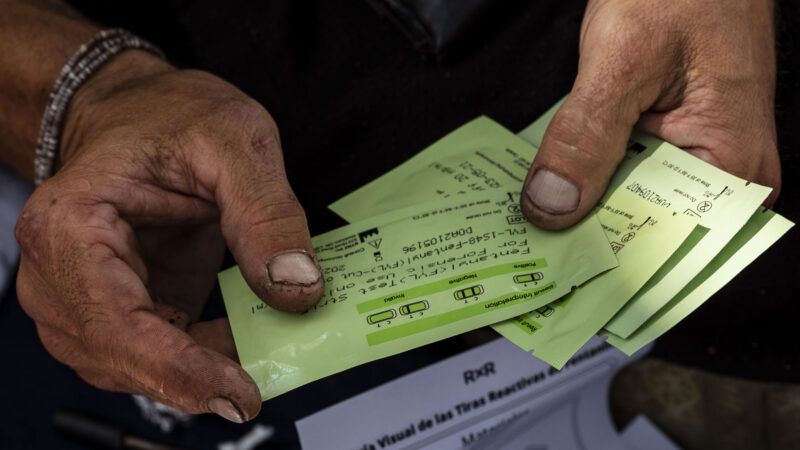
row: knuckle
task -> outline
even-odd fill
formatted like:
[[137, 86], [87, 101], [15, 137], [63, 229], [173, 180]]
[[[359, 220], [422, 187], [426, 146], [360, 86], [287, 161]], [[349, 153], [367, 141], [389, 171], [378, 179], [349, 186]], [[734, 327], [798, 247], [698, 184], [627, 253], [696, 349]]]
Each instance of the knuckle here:
[[289, 212], [302, 209], [288, 183], [287, 179], [280, 173], [274, 173], [277, 169], [268, 170], [265, 168], [260, 174], [256, 173], [247, 174], [239, 179], [234, 187], [236, 191], [235, 199], [241, 202], [241, 206], [246, 210], [257, 210], [265, 208]]
[[246, 151], [256, 156], [263, 158], [273, 159], [280, 153], [280, 145], [278, 133], [260, 132], [252, 135], [249, 143], [245, 147]]
[[304, 209], [297, 200], [292, 193], [284, 193], [280, 194], [266, 194], [262, 200], [256, 203], [264, 205], [264, 216], [277, 219], [290, 218], [303, 218], [305, 221], [305, 213]]
[[25, 205], [17, 221], [15, 228], [15, 236], [25, 254], [35, 260], [46, 253], [48, 255], [57, 248], [61, 247], [57, 239], [76, 232], [76, 227], [83, 225], [82, 219], [85, 211], [83, 201], [79, 195], [67, 191], [71, 190], [61, 185], [57, 186], [48, 182], [37, 189]]
[[31, 250], [37, 242], [37, 237], [41, 236], [46, 221], [44, 215], [41, 211], [42, 195], [35, 192], [25, 205], [17, 221], [15, 228], [15, 237], [19, 244], [23, 250]]
[[72, 367], [82, 364], [86, 359], [83, 349], [72, 340], [66, 336], [52, 331], [42, 326], [37, 326], [37, 332], [44, 347], [53, 358], [65, 365]]
[[225, 171], [237, 198], [250, 197], [255, 193], [270, 192], [275, 196], [281, 196], [290, 191], [283, 167], [283, 162], [277, 135], [271, 135], [258, 132], [250, 135], [250, 139], [244, 142], [237, 140], [229, 140], [222, 145]]
[[261, 212], [248, 220], [245, 229], [245, 235], [250, 236], [257, 236], [259, 232], [268, 229], [270, 233], [270, 238], [275, 239], [282, 235], [294, 234], [299, 230], [305, 230], [306, 224], [306, 216], [304, 210], [300, 204], [295, 201], [276, 201], [268, 202], [258, 202], [259, 206]]
[[[676, 41], [690, 30], [695, 21], [691, 16], [690, 9], [697, 9], [696, 5], [691, 8], [677, 8], [669, 2], [649, 2], [648, 7], [634, 6], [610, 6], [605, 11], [604, 20], [598, 21], [601, 25], [598, 29], [600, 38], [604, 38], [601, 42], [611, 43], [612, 47], [645, 50], [672, 41]], [[637, 55], [633, 53], [629, 56], [635, 57]]]
[[37, 234], [37, 229], [40, 225], [35, 219], [35, 215], [26, 208], [24, 208], [15, 226], [15, 237], [19, 244], [24, 249], [30, 247], [34, 236]]
[[602, 131], [596, 122], [577, 109], [569, 108], [559, 112], [557, 119], [552, 121], [547, 130], [547, 138], [550, 149], [554, 149], [562, 156], [572, 159], [582, 159], [594, 164], [606, 160], [609, 156], [604, 148], [597, 144], [602, 141]]
[[167, 378], [162, 382], [166, 389], [164, 393], [187, 409], [200, 411], [204, 410], [205, 401], [212, 395], [221, 393], [232, 394], [241, 383], [246, 376], [241, 368], [231, 364], [222, 356], [195, 343], [191, 343], [175, 349], [175, 357], [164, 362], [164, 373]]
[[139, 312], [127, 316], [126, 321], [119, 325], [126, 328], [121, 334], [126, 337], [106, 336], [107, 341], [105, 353], [110, 373], [116, 374], [140, 386], [143, 390], [158, 391], [163, 394], [164, 384], [172, 376], [173, 372], [171, 364], [180, 365], [181, 361], [175, 359], [176, 351], [186, 344], [186, 340], [180, 338], [181, 334], [169, 326], [165, 326], [161, 320], [155, 320], [151, 317], [149, 312]]
[[631, 7], [608, 7], [610, 12], [594, 22], [590, 29], [591, 35], [583, 39], [581, 62], [589, 61], [583, 74], [579, 73], [579, 77], [590, 90], [592, 95], [604, 101], [620, 96], [629, 95], [631, 91], [651, 86], [651, 90], [664, 83], [667, 77], [676, 77], [685, 63], [687, 47], [686, 40], [687, 30], [682, 27], [687, 21], [675, 19], [675, 8], [656, 5], [651, 8]]
[[[232, 135], [253, 136], [251, 135], [278, 136], [278, 128], [273, 118], [263, 106], [253, 99], [237, 91], [232, 95], [217, 99], [202, 122], [203, 126], [202, 130], [224, 130]], [[208, 125], [213, 125], [209, 129]]]
[[149, 356], [142, 355], [138, 361], [128, 358], [125, 362], [126, 366], [123, 371], [132, 379], [137, 380], [144, 390], [159, 398], [167, 399], [180, 405], [184, 408], [189, 408], [203, 400], [198, 384], [203, 382], [204, 375], [208, 368], [200, 364], [192, 364], [196, 359], [197, 343], [180, 344], [167, 340], [161, 346], [165, 354], [175, 355], [173, 357], [165, 358], [154, 357], [155, 353]]
[[110, 336], [108, 332], [112, 317], [101, 302], [93, 301], [86, 299], [76, 304], [74, 308], [74, 314], [78, 325], [77, 334], [80, 339], [87, 347], [94, 348], [99, 351], [108, 344]]

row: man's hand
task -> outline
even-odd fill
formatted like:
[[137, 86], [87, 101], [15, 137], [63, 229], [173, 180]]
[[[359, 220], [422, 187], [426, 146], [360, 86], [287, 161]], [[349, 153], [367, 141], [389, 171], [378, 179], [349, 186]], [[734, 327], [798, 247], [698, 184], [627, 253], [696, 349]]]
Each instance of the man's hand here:
[[46, 349], [91, 384], [106, 389], [143, 394], [188, 412], [214, 412], [238, 423], [256, 416], [261, 406], [259, 388], [238, 364], [227, 320], [193, 324], [215, 280], [227, 242], [251, 288], [272, 307], [288, 311], [303, 311], [319, 300], [323, 284], [311, 243], [304, 213], [285, 177], [277, 128], [267, 111], [234, 87], [207, 73], [179, 70], [147, 54], [130, 50], [111, 61], [79, 91], [71, 107], [61, 150], [61, 170], [37, 190], [27, 204], [17, 226], [17, 237], [23, 249], [17, 285], [20, 304], [34, 320]]
[[523, 211], [532, 222], [546, 229], [559, 229], [571, 226], [592, 210], [604, 192], [611, 176], [622, 159], [627, 139], [637, 122], [640, 127], [737, 176], [775, 188], [766, 204], [773, 203], [779, 193], [781, 180], [774, 117], [775, 60], [774, 39], [774, 6], [772, 0], [589, 0], [582, 27], [578, 76], [570, 95], [547, 129], [541, 148], [529, 172], [522, 198]]

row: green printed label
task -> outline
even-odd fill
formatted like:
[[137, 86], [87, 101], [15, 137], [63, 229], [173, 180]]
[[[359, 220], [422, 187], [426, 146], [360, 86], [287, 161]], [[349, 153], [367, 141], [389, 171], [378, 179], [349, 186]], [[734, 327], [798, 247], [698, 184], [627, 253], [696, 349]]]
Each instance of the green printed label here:
[[427, 310], [429, 306], [427, 301], [424, 300], [401, 306], [399, 310], [402, 315], [408, 315]]
[[544, 286], [502, 296], [497, 298], [475, 303], [455, 310], [425, 318], [365, 335], [368, 345], [373, 346], [405, 337], [446, 325], [495, 310], [519, 304], [528, 301], [555, 289], [556, 284], [552, 282]]
[[[364, 198], [355, 198], [336, 212], [363, 210], [362, 221], [312, 238], [325, 280], [325, 291], [318, 304], [301, 316], [271, 310], [252, 292], [236, 267], [219, 274], [221, 287], [241, 364], [258, 386], [265, 400], [301, 385], [363, 363], [402, 352], [517, 316], [548, 304], [601, 273], [617, 266], [617, 260], [596, 217], [590, 217], [565, 231], [554, 232], [538, 229], [521, 218], [518, 185], [500, 191], [500, 180], [509, 176], [498, 166], [483, 167], [486, 156], [506, 168], [505, 155], [512, 155], [508, 163], [527, 171], [522, 155], [532, 155], [533, 149], [492, 121], [484, 118], [476, 120], [434, 145], [422, 167], [438, 161], [450, 172], [452, 183], [441, 192], [430, 192], [431, 170], [410, 179], [390, 175], [398, 182], [385, 190], [363, 189]], [[406, 194], [411, 190], [421, 195], [398, 202], [392, 200], [399, 190]], [[529, 298], [515, 298], [514, 291], [525, 293]], [[461, 157], [462, 150], [471, 150], [466, 160]], [[556, 289], [546, 288], [546, 283], [557, 283]], [[455, 196], [463, 191], [475, 194]], [[501, 151], [499, 158], [492, 149]]]
[[510, 320], [510, 321], [522, 331], [528, 335], [532, 335], [535, 331], [541, 328], [540, 324], [530, 319], [530, 318], [527, 314], [516, 317]]
[[469, 283], [472, 283], [493, 277], [530, 269], [547, 268], [547, 263], [544, 257], [530, 261], [498, 265], [437, 281], [376, 298], [357, 304], [357, 311], [361, 314], [400, 303], [404, 303], [420, 297], [427, 296]]
[[394, 310], [388, 310], [382, 312], [376, 313], [369, 316], [367, 318], [368, 323], [373, 324], [393, 319], [395, 316]]

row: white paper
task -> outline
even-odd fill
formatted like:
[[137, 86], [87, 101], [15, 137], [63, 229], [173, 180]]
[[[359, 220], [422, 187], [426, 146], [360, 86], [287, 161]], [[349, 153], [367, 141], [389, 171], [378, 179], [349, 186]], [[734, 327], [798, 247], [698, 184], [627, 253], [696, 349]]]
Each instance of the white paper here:
[[640, 415], [635, 418], [625, 429], [621, 435], [624, 441], [635, 450], [679, 450], [679, 447], [675, 444], [658, 429], [647, 417]]
[[560, 372], [503, 339], [498, 339], [378, 387], [300, 420], [296, 424], [302, 446], [305, 450], [330, 449], [499, 449], [635, 449], [624, 442], [611, 422], [607, 404], [608, 384], [616, 371], [642, 353], [629, 358], [595, 336]]

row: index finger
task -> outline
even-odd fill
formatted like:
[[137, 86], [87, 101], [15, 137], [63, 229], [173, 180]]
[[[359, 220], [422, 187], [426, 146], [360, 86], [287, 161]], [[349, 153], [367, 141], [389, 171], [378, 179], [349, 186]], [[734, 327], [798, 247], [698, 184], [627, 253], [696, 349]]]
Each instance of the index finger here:
[[[133, 392], [145, 394], [164, 403], [192, 413], [213, 412], [233, 421], [242, 422], [255, 416], [260, 409], [261, 399], [258, 387], [244, 370], [230, 358], [200, 345], [188, 334], [180, 330], [158, 315], [143, 280], [147, 275], [145, 266], [133, 263], [141, 260], [135, 250], [133, 232], [108, 204], [101, 203], [77, 205], [68, 199], [55, 207], [31, 229], [21, 231], [22, 236], [34, 230], [46, 236], [56, 235], [58, 239], [31, 241], [25, 239], [31, 266], [61, 299], [54, 305], [60, 309], [56, 314], [62, 317], [59, 326], [78, 341], [96, 372]], [[39, 310], [38, 315], [43, 318], [46, 312]]]

